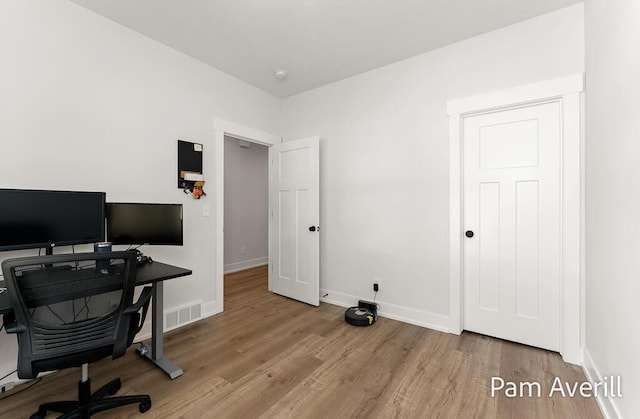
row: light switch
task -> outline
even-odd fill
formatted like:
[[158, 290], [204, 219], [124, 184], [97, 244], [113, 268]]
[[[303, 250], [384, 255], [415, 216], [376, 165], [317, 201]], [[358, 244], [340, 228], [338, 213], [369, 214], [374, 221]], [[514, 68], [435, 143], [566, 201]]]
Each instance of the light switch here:
[[210, 206], [208, 205], [203, 205], [202, 208], [202, 216], [204, 217], [208, 217], [210, 214]]

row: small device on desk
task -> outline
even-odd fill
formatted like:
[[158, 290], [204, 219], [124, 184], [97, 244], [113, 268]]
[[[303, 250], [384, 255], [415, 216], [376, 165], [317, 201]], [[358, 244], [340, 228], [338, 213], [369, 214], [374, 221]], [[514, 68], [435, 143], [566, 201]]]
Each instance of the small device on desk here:
[[137, 249], [130, 249], [127, 251], [132, 252], [134, 252], [136, 256], [136, 262], [137, 266], [154, 263], [151, 257], [145, 255]]

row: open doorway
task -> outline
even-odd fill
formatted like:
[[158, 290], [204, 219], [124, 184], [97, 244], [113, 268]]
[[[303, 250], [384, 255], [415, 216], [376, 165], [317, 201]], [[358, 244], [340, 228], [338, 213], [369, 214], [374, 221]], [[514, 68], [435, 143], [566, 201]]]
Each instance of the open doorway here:
[[275, 293], [317, 306], [319, 302], [319, 203], [319, 153], [320, 137], [314, 136], [282, 143], [281, 138], [229, 122], [216, 119], [214, 123], [215, 134], [214, 149], [215, 216], [215, 249], [216, 314], [224, 310], [224, 240], [225, 136], [271, 147], [269, 148], [268, 167], [269, 178], [268, 187], [270, 194], [268, 213], [269, 289]]
[[[281, 142], [281, 137], [228, 121], [215, 118], [214, 123], [214, 162], [213, 160], [215, 191], [215, 246], [216, 250], [215, 257], [216, 264], [215, 268], [216, 305], [215, 312], [220, 314], [224, 309], [224, 293], [225, 241], [224, 233], [225, 217], [225, 137], [232, 137], [235, 141], [242, 140], [250, 143], [250, 147], [261, 145], [267, 148]], [[268, 210], [264, 212], [268, 218]]]
[[224, 140], [224, 274], [235, 272], [268, 264], [269, 259], [268, 248], [268, 147], [255, 143], [225, 135]]

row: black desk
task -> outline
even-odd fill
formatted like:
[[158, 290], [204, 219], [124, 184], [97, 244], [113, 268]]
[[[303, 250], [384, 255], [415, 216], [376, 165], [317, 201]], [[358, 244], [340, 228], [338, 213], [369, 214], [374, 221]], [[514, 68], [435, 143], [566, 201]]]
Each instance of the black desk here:
[[[147, 264], [137, 267], [136, 284], [141, 286], [142, 285], [152, 284], [152, 336], [151, 349], [144, 344], [138, 349], [140, 353], [149, 359], [164, 371], [173, 379], [183, 374], [182, 369], [178, 367], [163, 356], [163, 281], [170, 279], [191, 275], [193, 271], [155, 261], [151, 264]], [[5, 290], [0, 296], [0, 314], [10, 313], [12, 310], [8, 294]], [[4, 281], [0, 281], [0, 288], [5, 288]]]

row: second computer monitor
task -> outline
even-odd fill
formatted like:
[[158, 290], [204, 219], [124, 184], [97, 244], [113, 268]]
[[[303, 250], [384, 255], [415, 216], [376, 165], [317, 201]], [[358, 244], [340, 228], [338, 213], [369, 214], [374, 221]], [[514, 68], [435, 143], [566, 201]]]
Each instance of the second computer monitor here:
[[156, 245], [183, 245], [183, 211], [182, 204], [123, 203], [106, 203], [107, 225], [107, 240], [114, 244], [139, 245], [145, 244]]

